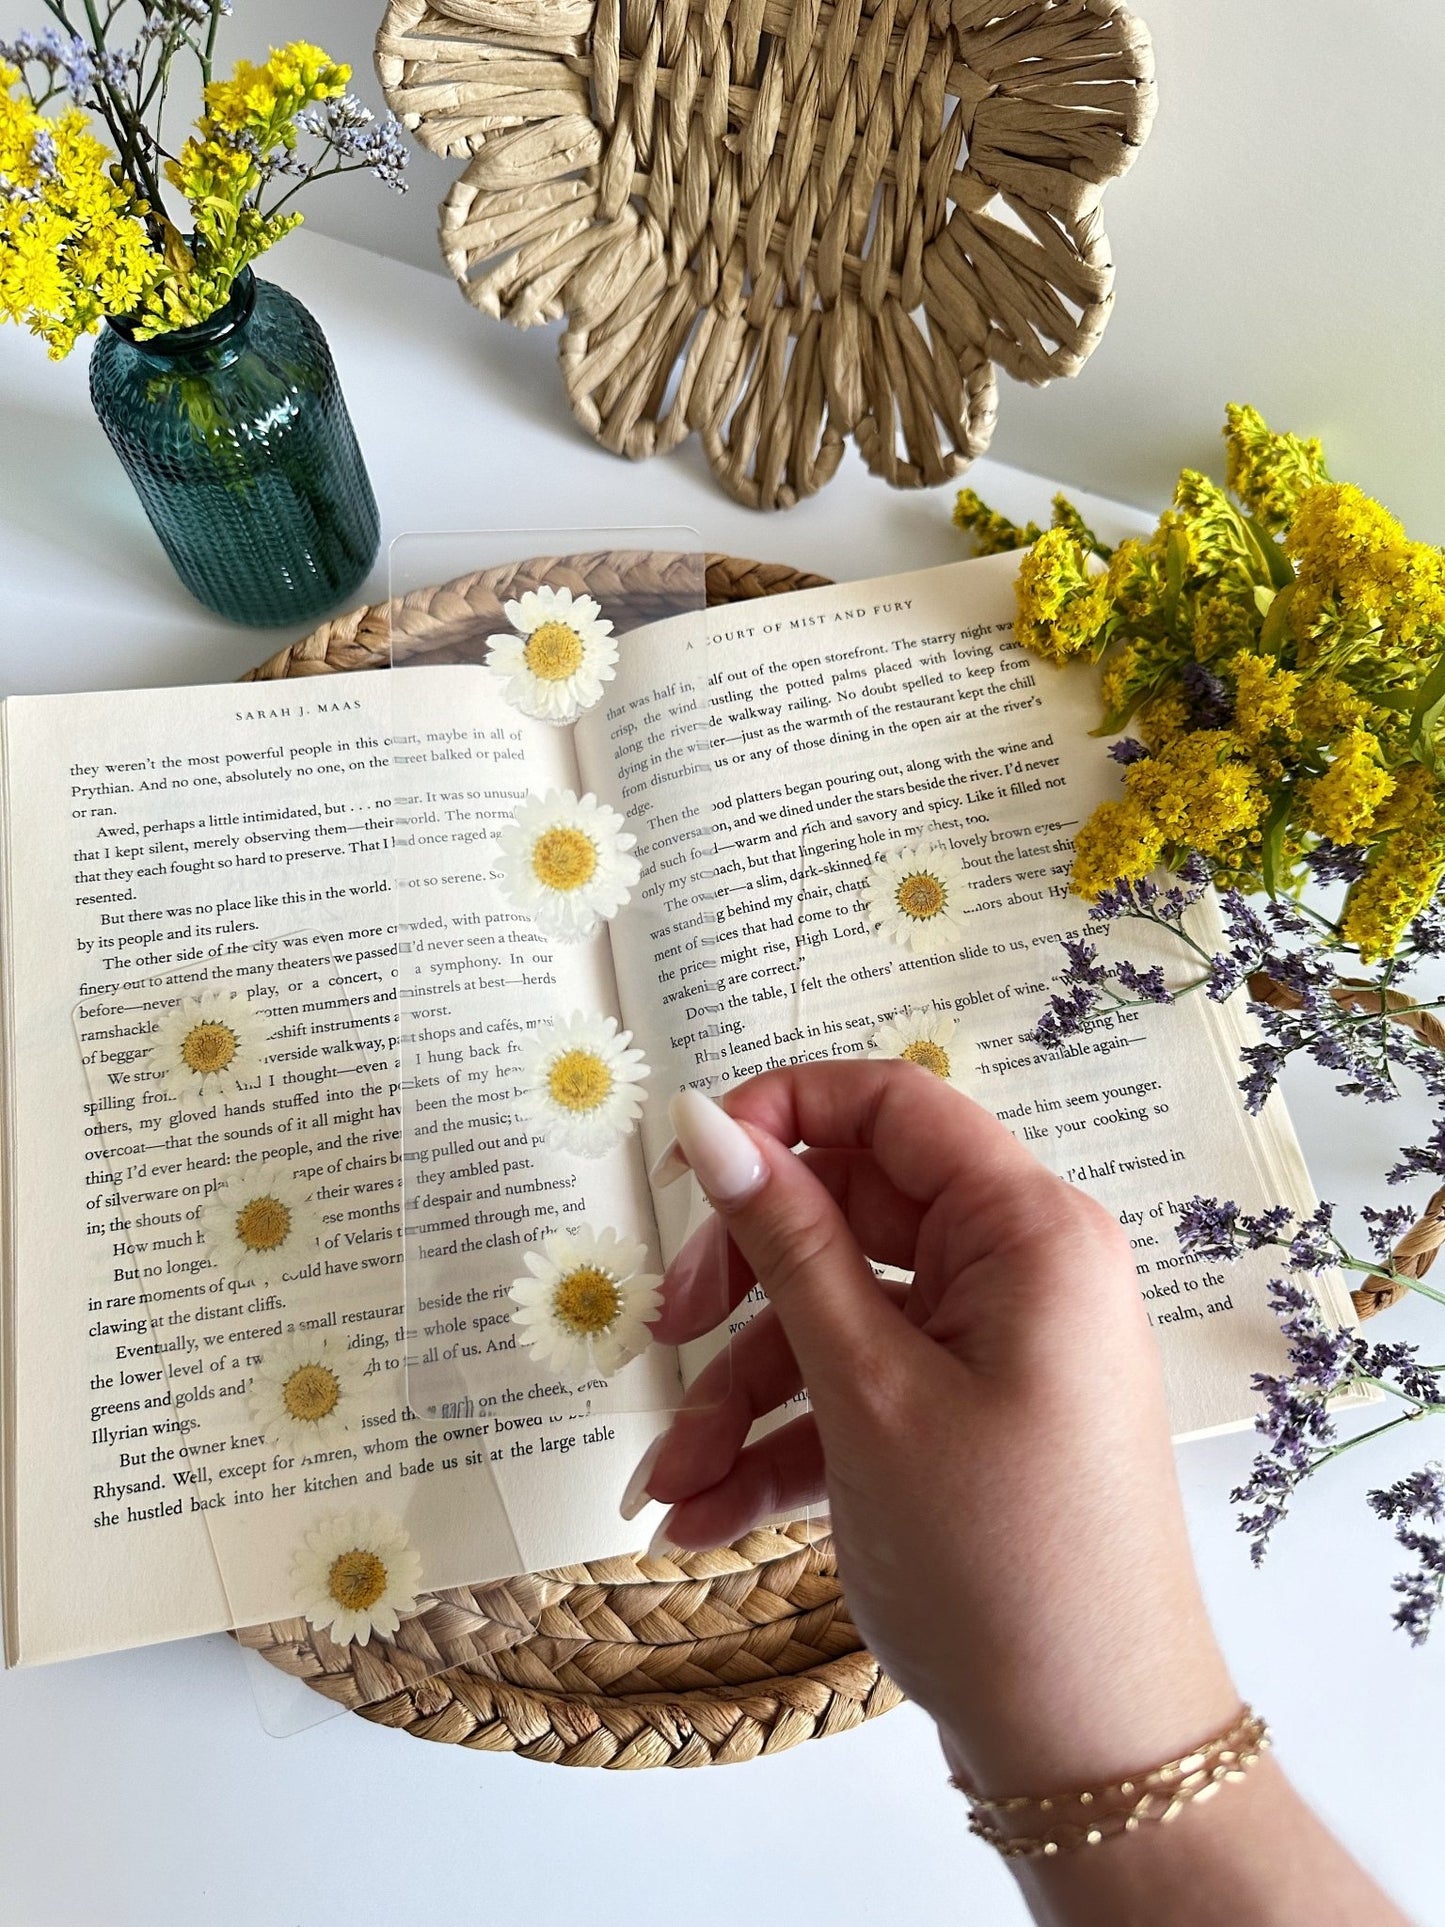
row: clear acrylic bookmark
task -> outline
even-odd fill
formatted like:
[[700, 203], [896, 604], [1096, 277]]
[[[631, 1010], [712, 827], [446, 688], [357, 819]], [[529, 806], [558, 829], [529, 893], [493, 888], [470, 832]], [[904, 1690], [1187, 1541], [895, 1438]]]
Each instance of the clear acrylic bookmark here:
[[[114, 991], [76, 1007], [76, 1034], [90, 1089], [97, 1236], [110, 1241], [110, 1305], [130, 1308], [107, 1325], [114, 1367], [96, 1374], [127, 1393], [112, 1487], [135, 1529], [168, 1529], [182, 1515], [202, 1518], [230, 1622], [244, 1644], [319, 1692], [297, 1699], [257, 1694], [264, 1724], [279, 1732], [385, 1699], [450, 1666], [517, 1642], [534, 1629], [513, 1592], [470, 1584], [518, 1569], [516, 1550], [484, 1448], [421, 1424], [406, 1403], [394, 942], [375, 906], [365, 921], [349, 908], [345, 927], [200, 947], [188, 962], [119, 980]], [[327, 861], [322, 895], [386, 905], [387, 887], [366, 862]]]
[[[685, 1395], [696, 1361], [649, 1339], [662, 1271], [707, 1216], [691, 1180], [661, 1189], [648, 1176], [671, 1142], [668, 1102], [686, 1084], [725, 1089], [730, 1079], [715, 893], [715, 771], [708, 676], [707, 563], [690, 531], [637, 529], [415, 534], [392, 551], [393, 897], [398, 936], [409, 1402], [434, 1422], [474, 1422], [500, 1444], [496, 1472], [523, 1553], [542, 1550], [552, 1506], [545, 1464], [575, 1457], [572, 1478], [601, 1477], [602, 1449], [627, 1440], [621, 1474]], [[738, 1282], [721, 1241], [705, 1236], [690, 1248], [689, 1319], [699, 1333], [724, 1330]], [[709, 1396], [726, 1396], [726, 1366], [709, 1377]]]

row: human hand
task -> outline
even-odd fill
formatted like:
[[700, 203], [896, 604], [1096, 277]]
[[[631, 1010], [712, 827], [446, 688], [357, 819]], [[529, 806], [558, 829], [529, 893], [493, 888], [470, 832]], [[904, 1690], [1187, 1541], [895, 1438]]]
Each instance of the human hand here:
[[[770, 1302], [701, 1376], [628, 1487], [628, 1517], [649, 1497], [672, 1505], [661, 1532], [678, 1548], [727, 1543], [759, 1520], [827, 1498], [851, 1613], [871, 1648], [900, 1685], [938, 1720], [951, 1765], [985, 1790], [998, 1793], [1096, 1783], [1179, 1753], [1226, 1725], [1240, 1704], [1204, 1614], [1179, 1500], [1157, 1355], [1124, 1233], [1101, 1207], [1048, 1172], [990, 1113], [915, 1065], [853, 1060], [784, 1067], [739, 1085], [718, 1106], [690, 1091], [673, 1104], [679, 1148], [717, 1212], [670, 1266], [656, 1337], [675, 1345], [718, 1322], [720, 1266], [731, 1310], [757, 1281]], [[751, 1425], [804, 1387], [812, 1410], [749, 1445]], [[907, 1288], [880, 1284], [868, 1260], [913, 1272]]]

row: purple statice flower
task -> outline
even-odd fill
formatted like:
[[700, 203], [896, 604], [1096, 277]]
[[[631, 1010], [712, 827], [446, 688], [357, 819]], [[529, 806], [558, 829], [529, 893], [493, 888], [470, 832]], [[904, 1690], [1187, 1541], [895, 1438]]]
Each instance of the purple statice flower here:
[[1314, 930], [1309, 920], [1294, 902], [1286, 898], [1272, 898], [1265, 904], [1265, 916], [1277, 935], [1289, 938], [1314, 939]]
[[1236, 1202], [1200, 1195], [1176, 1208], [1176, 1234], [1183, 1250], [1198, 1257], [1217, 1260], [1236, 1258], [1244, 1253], [1283, 1243], [1294, 1216], [1285, 1206], [1273, 1207], [1257, 1215], [1242, 1214]]
[[1081, 987], [1076, 987], [1068, 996], [1052, 995], [1047, 1008], [1032, 1032], [1027, 1033], [1028, 1039], [1045, 1048], [1054, 1048], [1085, 1027], [1097, 1010], [1098, 997]]
[[1395, 1245], [1414, 1220], [1415, 1212], [1408, 1206], [1387, 1207], [1381, 1211], [1366, 1205], [1361, 1207], [1361, 1216], [1365, 1223], [1373, 1255], [1382, 1263], [1388, 1263], [1392, 1256]]
[[1434, 1123], [1423, 1144], [1402, 1146], [1400, 1159], [1387, 1174], [1387, 1180], [1391, 1185], [1405, 1182], [1416, 1176], [1427, 1176], [1438, 1184], [1445, 1175], [1445, 1113], [1437, 1113]]
[[1441, 893], [1414, 921], [1407, 932], [1407, 946], [1418, 957], [1434, 958], [1445, 954], [1445, 893]]
[[53, 181], [58, 173], [58, 156], [54, 137], [48, 128], [41, 128], [35, 135], [31, 143], [30, 154], [31, 163], [46, 180]]
[[48, 28], [41, 32], [23, 31], [10, 43], [0, 43], [0, 57], [15, 66], [38, 65], [46, 71], [53, 85], [64, 88], [76, 105], [85, 105], [99, 84], [119, 89], [138, 72], [142, 53], [138, 46], [113, 49], [93, 47], [77, 34], [62, 34], [57, 28]]
[[[144, 11], [145, 29], [153, 38], [171, 29], [208, 24], [213, 10], [210, 0], [146, 0]], [[213, 9], [222, 17], [229, 17], [232, 11], [231, 0], [220, 0], [220, 4]]]
[[1204, 730], [1225, 728], [1233, 721], [1235, 712], [1234, 698], [1221, 678], [1196, 661], [1184, 665], [1180, 673], [1180, 680], [1188, 707], [1190, 721], [1195, 728]]
[[1212, 1001], [1224, 1003], [1245, 983], [1251, 973], [1249, 964], [1241, 958], [1228, 954], [1215, 952], [1210, 960], [1206, 994]]
[[1269, 1300], [1288, 1344], [1290, 1371], [1283, 1376], [1255, 1374], [1251, 1382], [1265, 1402], [1254, 1427], [1268, 1443], [1256, 1460], [1246, 1483], [1232, 1492], [1231, 1499], [1242, 1508], [1238, 1529], [1251, 1540], [1251, 1560], [1261, 1564], [1272, 1532], [1285, 1516], [1296, 1487], [1328, 1456], [1338, 1436], [1326, 1403], [1330, 1394], [1359, 1374], [1363, 1343], [1347, 1329], [1330, 1330], [1314, 1298], [1305, 1288], [1280, 1278], [1269, 1283]]
[[1257, 1112], [1269, 1094], [1285, 1060], [1301, 1051], [1323, 1068], [1342, 1074], [1337, 1088], [1342, 1094], [1361, 1095], [1369, 1102], [1390, 1101], [1398, 1095], [1393, 1068], [1420, 1057], [1412, 1042], [1396, 1025], [1360, 1021], [1358, 1014], [1339, 1004], [1330, 993], [1337, 981], [1327, 956], [1308, 933], [1291, 946], [1274, 942], [1264, 949], [1256, 966], [1275, 980], [1297, 1002], [1286, 1010], [1262, 1001], [1251, 1001], [1251, 1011], [1264, 1034], [1264, 1041], [1241, 1052], [1247, 1075], [1241, 1084], [1249, 1111]]
[[1165, 922], [1177, 930], [1185, 913], [1198, 902], [1210, 884], [1209, 870], [1196, 855], [1191, 855], [1168, 888], [1162, 889], [1149, 878], [1119, 881], [1100, 894], [1090, 907], [1089, 921], [1096, 924], [1107, 924], [1124, 917], [1137, 917]]
[[1054, 994], [1030, 1037], [1046, 1049], [1054, 1047], [1085, 1026], [1101, 1002], [1101, 990], [1109, 974], [1098, 964], [1096, 947], [1079, 932], [1062, 938], [1068, 961], [1060, 980], [1066, 994]]
[[1369, 1376], [1384, 1381], [1393, 1380], [1398, 1391], [1424, 1408], [1442, 1404], [1442, 1387], [1440, 1375], [1435, 1368], [1419, 1364], [1419, 1347], [1405, 1342], [1377, 1343], [1363, 1352], [1360, 1361], [1361, 1370]]
[[1365, 850], [1354, 846], [1343, 846], [1322, 838], [1304, 857], [1304, 861], [1314, 878], [1321, 883], [1342, 882], [1351, 885], [1363, 875], [1367, 859]]
[[1246, 1074], [1237, 1087], [1243, 1092], [1245, 1110], [1251, 1117], [1259, 1114], [1273, 1091], [1288, 1059], [1289, 1050], [1272, 1043], [1261, 1043], [1242, 1048], [1241, 1058], [1246, 1068]]
[[1265, 919], [1236, 887], [1221, 892], [1220, 903], [1221, 914], [1233, 955], [1241, 959], [1249, 958], [1252, 967], [1258, 967], [1258, 960], [1270, 953], [1273, 948], [1271, 929]]
[[1334, 1205], [1322, 1201], [1310, 1218], [1301, 1220], [1289, 1244], [1289, 1265], [1292, 1270], [1319, 1273], [1333, 1266], [1338, 1260], [1339, 1244], [1332, 1231]]
[[406, 192], [405, 170], [410, 156], [398, 121], [390, 114], [380, 121], [358, 100], [349, 94], [308, 107], [297, 119], [297, 127], [325, 142], [345, 164], [365, 168], [386, 185], [398, 192]]
[[1140, 740], [1130, 737], [1123, 737], [1114, 742], [1108, 750], [1109, 756], [1119, 764], [1126, 766], [1148, 758], [1150, 751]]
[[1402, 1600], [1393, 1617], [1395, 1625], [1405, 1632], [1416, 1647], [1424, 1643], [1445, 1595], [1445, 1537], [1439, 1529], [1445, 1520], [1445, 1482], [1440, 1465], [1433, 1462], [1391, 1486], [1369, 1492], [1368, 1501], [1378, 1517], [1395, 1524], [1395, 1541], [1418, 1560], [1417, 1566], [1395, 1577], [1392, 1588]]
[[1128, 961], [1120, 961], [1115, 967], [1114, 973], [1119, 983], [1145, 1002], [1164, 1004], [1170, 1003], [1170, 993], [1165, 981], [1162, 965], [1156, 964], [1143, 971]]

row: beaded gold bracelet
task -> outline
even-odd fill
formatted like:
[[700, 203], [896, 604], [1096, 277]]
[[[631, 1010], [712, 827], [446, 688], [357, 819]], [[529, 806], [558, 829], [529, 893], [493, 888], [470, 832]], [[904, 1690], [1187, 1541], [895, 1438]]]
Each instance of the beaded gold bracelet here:
[[[960, 1775], [952, 1776], [949, 1783], [967, 1796], [971, 1831], [1006, 1857], [1049, 1857], [1137, 1830], [1146, 1823], [1171, 1821], [1188, 1805], [1209, 1798], [1223, 1783], [1241, 1778], [1271, 1744], [1268, 1726], [1245, 1705], [1224, 1731], [1182, 1756], [1114, 1783], [1066, 1794], [987, 1797], [976, 1792]], [[1014, 1831], [1015, 1824], [1036, 1818], [1042, 1829], [1036, 1832]]]

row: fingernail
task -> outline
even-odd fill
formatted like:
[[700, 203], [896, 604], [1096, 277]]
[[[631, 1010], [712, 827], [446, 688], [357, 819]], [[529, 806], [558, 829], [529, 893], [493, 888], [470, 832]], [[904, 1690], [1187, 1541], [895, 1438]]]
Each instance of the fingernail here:
[[686, 1175], [690, 1168], [675, 1139], [653, 1165], [650, 1172], [650, 1181], [655, 1189], [666, 1188]]
[[670, 1508], [659, 1526], [652, 1536], [644, 1556], [649, 1559], [670, 1558], [684, 1551], [668, 1537], [668, 1529], [674, 1517], [675, 1508]]
[[763, 1156], [747, 1132], [718, 1105], [699, 1091], [687, 1088], [675, 1095], [669, 1109], [679, 1148], [711, 1202], [728, 1205], [742, 1203], [760, 1188], [767, 1174]]
[[620, 1515], [624, 1521], [631, 1521], [650, 1500], [647, 1484], [661, 1450], [669, 1435], [670, 1428], [660, 1433], [647, 1448], [627, 1482], [619, 1507]]

